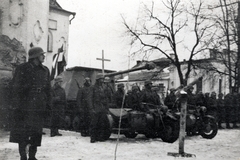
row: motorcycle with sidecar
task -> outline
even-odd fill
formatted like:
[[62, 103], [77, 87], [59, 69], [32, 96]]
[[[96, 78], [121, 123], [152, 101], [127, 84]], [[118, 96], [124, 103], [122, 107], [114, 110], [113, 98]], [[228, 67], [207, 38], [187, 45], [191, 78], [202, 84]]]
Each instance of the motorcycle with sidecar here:
[[[210, 139], [214, 138], [217, 135], [218, 131], [218, 126], [215, 117], [212, 116], [207, 114], [207, 110], [205, 106], [191, 106], [191, 108], [188, 104], [188, 107], [186, 119], [186, 132], [188, 136], [201, 135], [203, 138]], [[180, 112], [176, 112], [175, 114], [180, 118]]]
[[161, 138], [163, 142], [173, 143], [178, 139], [179, 135], [179, 121], [172, 113], [168, 112], [168, 107], [164, 106], [153, 105], [145, 103], [142, 103], [139, 110], [135, 110], [128, 108], [110, 108], [107, 115], [108, 119], [108, 129], [105, 135], [105, 139], [108, 139], [112, 133], [116, 133], [124, 134], [128, 138], [135, 138], [139, 134], [144, 134], [148, 138]]

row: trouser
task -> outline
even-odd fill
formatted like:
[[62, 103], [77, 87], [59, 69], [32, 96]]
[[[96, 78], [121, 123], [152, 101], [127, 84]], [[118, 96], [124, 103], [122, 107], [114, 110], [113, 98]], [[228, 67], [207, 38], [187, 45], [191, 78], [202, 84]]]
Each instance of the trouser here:
[[222, 124], [224, 120], [225, 122], [225, 109], [223, 107], [219, 107], [218, 110], [218, 125], [221, 126], [221, 122]]
[[225, 118], [226, 124], [228, 127], [230, 122], [231, 124], [232, 111], [232, 107], [228, 106], [226, 106], [226, 113]]
[[90, 121], [90, 115], [89, 111], [84, 111], [82, 117], [82, 127], [81, 132], [83, 133], [87, 133], [88, 134], [89, 133]]
[[[26, 148], [28, 144], [28, 142], [23, 142], [19, 143], [19, 153], [21, 157], [21, 160], [27, 160], [27, 157]], [[30, 159], [34, 159], [37, 151], [37, 146], [35, 146], [31, 145], [29, 148], [29, 157]]]
[[51, 122], [51, 128], [55, 129], [56, 128], [60, 128], [61, 124], [61, 119], [60, 115], [61, 117], [61, 112], [57, 111], [53, 111], [52, 113]]
[[106, 128], [106, 124], [107, 118], [106, 113], [102, 112], [98, 113], [96, 113], [92, 115], [91, 116], [90, 133], [90, 135], [91, 139], [98, 140], [104, 140], [104, 129]]

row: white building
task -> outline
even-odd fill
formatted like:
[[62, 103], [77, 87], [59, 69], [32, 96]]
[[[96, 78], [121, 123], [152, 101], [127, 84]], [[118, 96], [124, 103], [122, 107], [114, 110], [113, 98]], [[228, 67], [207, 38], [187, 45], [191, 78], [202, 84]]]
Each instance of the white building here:
[[[194, 93], [198, 93], [196, 92], [201, 91], [204, 93], [212, 93], [210, 92], [222, 93], [225, 95], [230, 92], [229, 89], [229, 85], [228, 76], [223, 73], [228, 73], [228, 71], [225, 65], [221, 61], [217, 59], [210, 58], [208, 59], [193, 60], [195, 61], [193, 63], [197, 64], [200, 67], [193, 68], [189, 76], [189, 78], [187, 84], [188, 84], [201, 77], [203, 78], [193, 86], [194, 88]], [[177, 70], [177, 68], [173, 65], [168, 68], [170, 72], [169, 77], [170, 77], [169, 88], [176, 88], [180, 86], [180, 82]], [[187, 65], [188, 61], [185, 61], [181, 62], [181, 68], [183, 75], [186, 73], [187, 69]], [[215, 71], [210, 71], [205, 68], [209, 68], [207, 67], [218, 68], [218, 70], [222, 72], [222, 74], [219, 73]]]
[[67, 11], [63, 9], [55, 0], [1, 0], [0, 13], [0, 59], [0, 70], [13, 70], [14, 65], [13, 64], [17, 65], [24, 62], [28, 59], [27, 51], [33, 46], [37, 46], [42, 47], [45, 52], [46, 50], [46, 60], [44, 64], [51, 70], [52, 68], [52, 62], [53, 56], [57, 53], [59, 48], [63, 47], [63, 51], [59, 60], [60, 61], [65, 58], [67, 62], [68, 52], [68, 48], [69, 26], [72, 20], [75, 16], [74, 12]]

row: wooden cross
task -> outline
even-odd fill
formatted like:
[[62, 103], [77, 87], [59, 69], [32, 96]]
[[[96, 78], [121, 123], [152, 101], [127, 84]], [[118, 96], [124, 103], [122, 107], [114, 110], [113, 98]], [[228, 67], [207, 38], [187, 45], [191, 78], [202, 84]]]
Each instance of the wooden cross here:
[[102, 50], [102, 58], [96, 58], [97, 60], [101, 60], [102, 62], [102, 72], [104, 76], [104, 61], [111, 61], [108, 59], [104, 59], [104, 50]]

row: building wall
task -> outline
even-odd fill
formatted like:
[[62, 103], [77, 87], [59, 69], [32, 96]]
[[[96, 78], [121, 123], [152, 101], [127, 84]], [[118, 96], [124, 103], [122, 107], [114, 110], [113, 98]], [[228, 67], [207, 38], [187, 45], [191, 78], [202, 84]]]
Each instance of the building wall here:
[[[188, 84], [192, 82], [202, 76], [203, 77], [202, 84], [202, 92], [204, 93], [209, 92], [209, 93], [213, 92], [220, 93], [220, 87], [221, 85], [221, 93], [225, 94], [229, 93], [228, 84], [228, 77], [224, 75], [221, 75], [217, 73], [211, 72], [207, 72], [206, 70], [200, 69], [194, 69], [196, 70], [192, 71], [190, 75], [188, 80]], [[169, 83], [170, 88], [176, 88], [180, 86], [180, 82], [176, 67], [175, 66], [171, 66], [170, 69], [170, 85]], [[226, 71], [226, 66], [225, 68], [224, 64], [214, 61], [212, 61], [213, 66], [217, 67], [219, 69], [224, 72]], [[187, 64], [183, 65], [182, 66], [182, 70], [183, 74], [185, 74], [187, 70], [186, 71], [186, 66]], [[196, 85], [194, 85], [194, 91], [196, 94], [197, 88], [196, 90]], [[219, 82], [220, 78], [222, 82], [219, 87]]]
[[[51, 71], [52, 65], [52, 58], [53, 56], [61, 46], [61, 44], [64, 44], [64, 53], [67, 60], [69, 23], [69, 18], [70, 14], [69, 13], [53, 10], [49, 10], [49, 0], [1, 0], [1, 4], [0, 9], [1, 13], [0, 21], [1, 19], [0, 28], [0, 33], [9, 37], [10, 40], [14, 39], [20, 43], [25, 50], [25, 55], [27, 60], [28, 58], [27, 52], [31, 47], [31, 45], [38, 46], [42, 47], [44, 51], [48, 51], [48, 38], [49, 30], [52, 31], [53, 37], [53, 47], [52, 51], [46, 54], [46, 59], [44, 63]], [[51, 20], [53, 20], [58, 24], [54, 30], [50, 29], [51, 27]], [[18, 55], [12, 55], [16, 57]]]
[[[52, 34], [52, 40], [53, 42], [52, 47], [52, 51], [48, 51], [48, 55], [49, 55], [46, 59], [47, 64], [50, 64], [51, 64], [53, 55], [57, 53], [59, 48], [61, 48], [63, 45], [64, 54], [66, 58], [66, 62], [67, 61], [68, 53], [68, 47], [69, 29], [69, 14], [64, 13], [56, 10], [50, 10], [49, 19], [49, 24], [48, 29], [49, 34]], [[50, 69], [51, 65], [49, 67]]]

